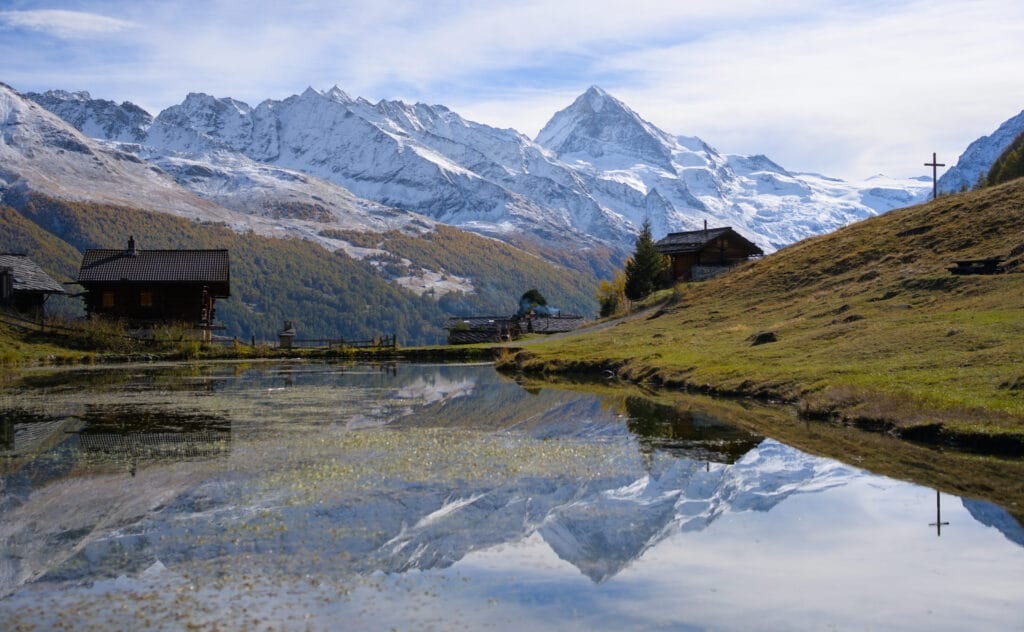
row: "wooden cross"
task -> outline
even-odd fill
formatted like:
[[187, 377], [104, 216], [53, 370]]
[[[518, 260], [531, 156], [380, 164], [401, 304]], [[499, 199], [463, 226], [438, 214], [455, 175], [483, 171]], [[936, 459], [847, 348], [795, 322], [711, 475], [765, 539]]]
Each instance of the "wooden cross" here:
[[933, 152], [933, 158], [931, 163], [925, 163], [924, 166], [928, 166], [932, 167], [933, 171], [933, 200], [937, 198], [937, 168], [941, 166], [945, 166], [945, 163], [937, 163], [937, 157], [936, 152]]
[[941, 527], [950, 523], [941, 521], [941, 513], [940, 494], [938, 490], [936, 490], [936, 522], [932, 523], [929, 523], [929, 526], [934, 526], [937, 530], [937, 536], [940, 537], [941, 535]]

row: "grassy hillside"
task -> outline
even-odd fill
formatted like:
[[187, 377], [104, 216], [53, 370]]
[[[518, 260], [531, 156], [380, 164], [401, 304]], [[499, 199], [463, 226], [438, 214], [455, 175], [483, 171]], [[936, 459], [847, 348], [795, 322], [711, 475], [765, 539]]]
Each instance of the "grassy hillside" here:
[[132, 234], [143, 248], [227, 248], [231, 255], [231, 298], [218, 302], [218, 320], [227, 327], [226, 334], [242, 337], [272, 338], [285, 319], [294, 321], [302, 337], [344, 337], [355, 339], [394, 332], [403, 344], [432, 341], [440, 337], [444, 315], [434, 302], [399, 289], [380, 277], [369, 265], [299, 240], [277, 240], [238, 234], [222, 225], [193, 223], [173, 216], [128, 209], [34, 198], [21, 212], [36, 228], [19, 221], [20, 234], [0, 236], [0, 249], [15, 249], [37, 256], [46, 269], [54, 271], [61, 281], [75, 278], [81, 258], [79, 251], [89, 248], [117, 248]]
[[[528, 372], [614, 371], [626, 378], [711, 392], [734, 393], [800, 402], [805, 416], [833, 418], [906, 436], [973, 443], [980, 449], [1019, 451], [1024, 423], [1024, 180], [941, 199], [931, 203], [895, 211], [792, 246], [710, 282], [681, 285], [671, 303], [653, 316], [577, 337], [530, 346], [505, 364]], [[955, 259], [1005, 257], [1008, 274], [989, 276], [954, 276], [945, 269]], [[777, 341], [754, 346], [751, 337], [760, 332], [774, 332]]]
[[218, 320], [227, 326], [227, 334], [242, 338], [272, 339], [284, 320], [293, 320], [301, 337], [339, 337], [361, 340], [382, 333], [396, 333], [402, 345], [433, 343], [444, 339], [443, 323], [449, 314], [460, 313], [464, 307], [512, 313], [519, 295], [535, 282], [554, 296], [563, 296], [574, 307], [593, 300], [589, 286], [579, 275], [506, 247], [496, 259], [501, 267], [491, 267], [488, 250], [493, 241], [452, 229], [445, 232], [421, 256], [415, 238], [396, 241], [395, 248], [408, 248], [410, 259], [425, 258], [424, 266], [436, 259], [457, 262], [480, 288], [479, 294], [463, 297], [464, 304], [449, 305], [451, 312], [431, 297], [420, 297], [391, 283], [373, 265], [298, 239], [271, 239], [250, 234], [240, 235], [222, 225], [194, 223], [174, 216], [88, 203], [74, 203], [33, 196], [19, 210], [0, 206], [0, 215], [5, 229], [0, 236], [0, 251], [28, 252], [60, 282], [75, 278], [82, 249], [121, 247], [132, 234], [143, 248], [228, 248], [231, 257], [232, 297], [218, 303]]
[[[501, 241], [485, 238], [447, 226], [439, 226], [435, 232], [422, 236], [393, 231], [382, 234], [344, 232], [340, 236], [354, 244], [366, 247], [378, 247], [412, 262], [412, 266], [445, 271], [458, 276], [472, 278], [478, 291], [474, 294], [448, 294], [438, 301], [445, 311], [454, 315], [469, 315], [473, 314], [502, 315], [515, 313], [520, 296], [527, 290], [535, 287], [555, 306], [567, 311], [591, 315], [596, 312], [595, 279], [591, 274], [575, 272], [554, 266], [539, 257], [524, 256], [523, 252]], [[396, 274], [406, 273], [407, 269], [396, 256], [382, 258], [384, 265], [397, 267]]]

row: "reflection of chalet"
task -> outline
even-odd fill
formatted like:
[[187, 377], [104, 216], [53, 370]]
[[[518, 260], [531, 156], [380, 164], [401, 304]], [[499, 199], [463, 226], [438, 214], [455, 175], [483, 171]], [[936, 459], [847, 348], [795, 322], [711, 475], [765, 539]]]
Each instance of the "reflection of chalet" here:
[[85, 251], [77, 280], [86, 290], [86, 309], [89, 314], [121, 319], [134, 326], [147, 326], [158, 323], [181, 322], [208, 332], [212, 327], [214, 316], [214, 299], [230, 296], [230, 278], [228, 250], [141, 250], [136, 248], [134, 240], [130, 238], [126, 250], [92, 249]]
[[138, 459], [175, 458], [208, 456], [227, 453], [230, 449], [231, 433], [231, 422], [225, 418], [197, 412], [153, 409], [141, 410], [97, 407], [88, 409], [82, 416], [85, 426], [78, 433], [79, 447], [85, 454], [97, 454]]
[[694, 281], [710, 278], [737, 264], [741, 263], [752, 257], [764, 255], [762, 249], [729, 227], [721, 227], [694, 231], [671, 233], [654, 244], [659, 252], [670, 257], [672, 277], [677, 280]]
[[202, 457], [229, 453], [231, 435], [229, 430], [206, 429], [187, 432], [129, 432], [123, 433], [105, 432], [82, 432], [79, 437], [79, 448], [84, 452], [140, 459]]
[[44, 314], [44, 303], [51, 294], [64, 294], [63, 288], [26, 255], [20, 254], [0, 254], [0, 307], [11, 310], [34, 320], [40, 319]]

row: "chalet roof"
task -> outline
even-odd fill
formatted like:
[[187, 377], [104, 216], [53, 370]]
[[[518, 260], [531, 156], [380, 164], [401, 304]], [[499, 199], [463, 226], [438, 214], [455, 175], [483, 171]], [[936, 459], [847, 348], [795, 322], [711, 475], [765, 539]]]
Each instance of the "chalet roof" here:
[[54, 293], [61, 294], [65, 293], [63, 287], [51, 277], [26, 255], [22, 254], [0, 254], [0, 269], [8, 268], [12, 270], [13, 281], [12, 286], [14, 291], [21, 292]]
[[85, 251], [77, 280], [83, 284], [93, 282], [116, 282], [121, 281], [136, 282], [203, 283], [213, 285], [225, 285], [230, 283], [230, 274], [228, 250], [130, 250], [90, 249]]
[[654, 244], [657, 250], [665, 255], [694, 253], [702, 251], [709, 243], [720, 237], [728, 235], [730, 239], [746, 247], [750, 254], [763, 254], [762, 249], [738, 233], [730, 227], [720, 227], [708, 229], [671, 233]]
[[469, 316], [465, 317], [449, 317], [446, 321], [445, 328], [449, 330], [458, 329], [496, 329], [501, 326], [509, 326], [514, 323], [514, 319], [503, 316]]

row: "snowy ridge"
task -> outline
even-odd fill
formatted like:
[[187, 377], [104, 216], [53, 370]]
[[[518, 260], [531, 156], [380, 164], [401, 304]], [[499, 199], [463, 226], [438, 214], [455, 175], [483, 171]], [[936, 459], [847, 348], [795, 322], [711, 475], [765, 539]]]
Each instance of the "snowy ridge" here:
[[556, 114], [538, 136], [536, 140], [584, 175], [599, 202], [637, 226], [647, 216], [656, 236], [678, 230], [698, 229], [706, 219], [711, 225], [730, 225], [770, 251], [804, 238], [830, 231], [854, 221], [921, 200], [926, 189], [924, 180], [898, 180], [881, 177], [857, 184], [819, 175], [790, 173], [763, 155], [748, 156], [722, 155], [699, 138], [666, 135], [602, 89], [593, 86], [570, 106]]
[[[511, 129], [499, 129], [464, 119], [444, 106], [383, 100], [375, 104], [335, 88], [322, 92], [311, 88], [281, 101], [267, 100], [254, 107], [233, 99], [190, 93], [181, 104], [165, 109], [149, 124], [118, 128], [90, 122], [106, 109], [89, 105], [80, 93], [50, 92], [41, 102], [81, 128], [101, 132], [105, 140], [137, 139], [143, 157], [166, 166], [171, 160], [188, 161], [226, 173], [244, 161], [296, 171], [345, 188], [357, 197], [428, 216], [434, 220], [499, 238], [517, 237], [556, 247], [611, 246], [626, 254], [643, 219], [650, 218], [656, 237], [672, 231], [698, 228], [704, 222], [731, 226], [770, 250], [924, 198], [928, 184], [921, 180], [874, 179], [856, 184], [816, 175], [790, 173], [764, 156], [723, 156], [699, 138], [666, 134], [600, 88], [594, 86], [551, 119], [534, 141]], [[182, 186], [234, 209], [249, 203], [229, 201], [232, 196], [245, 198], [245, 186], [212, 189], [171, 169]]]
[[981, 137], [971, 143], [959, 158], [957, 164], [940, 177], [937, 184], [940, 193], [950, 193], [974, 188], [982, 179], [986, 177], [992, 166], [1001, 154], [1024, 129], [1024, 110], [1004, 122], [990, 135]]
[[[434, 230], [435, 220], [363, 199], [343, 188], [307, 174], [252, 160], [222, 142], [211, 144], [203, 134], [155, 120], [134, 105], [92, 100], [86, 92], [51, 91], [34, 97], [38, 104], [0, 83], [0, 200], [15, 201], [34, 191], [59, 199], [95, 202], [158, 211], [198, 221], [222, 222], [238, 232], [251, 232], [270, 237], [300, 237], [360, 260], [383, 251], [357, 247], [331, 234], [341, 230], [381, 232], [394, 229], [420, 234]], [[422, 269], [394, 281], [420, 294], [430, 288], [438, 295], [453, 291], [474, 292], [472, 282], [437, 271]], [[200, 95], [190, 95], [190, 100], [214, 107], [207, 127], [219, 129], [248, 110], [246, 105], [230, 99], [211, 104]], [[169, 138], [180, 144], [204, 148], [204, 153], [157, 151], [137, 139]], [[97, 134], [101, 139], [90, 138], [75, 127]], [[58, 118], [40, 104], [64, 117]]]
[[15, 199], [36, 191], [64, 199], [132, 205], [180, 215], [198, 216], [226, 222], [230, 213], [179, 186], [166, 174], [134, 155], [101, 145], [35, 103], [26, 99], [4, 84], [0, 84], [0, 190], [5, 198]]

